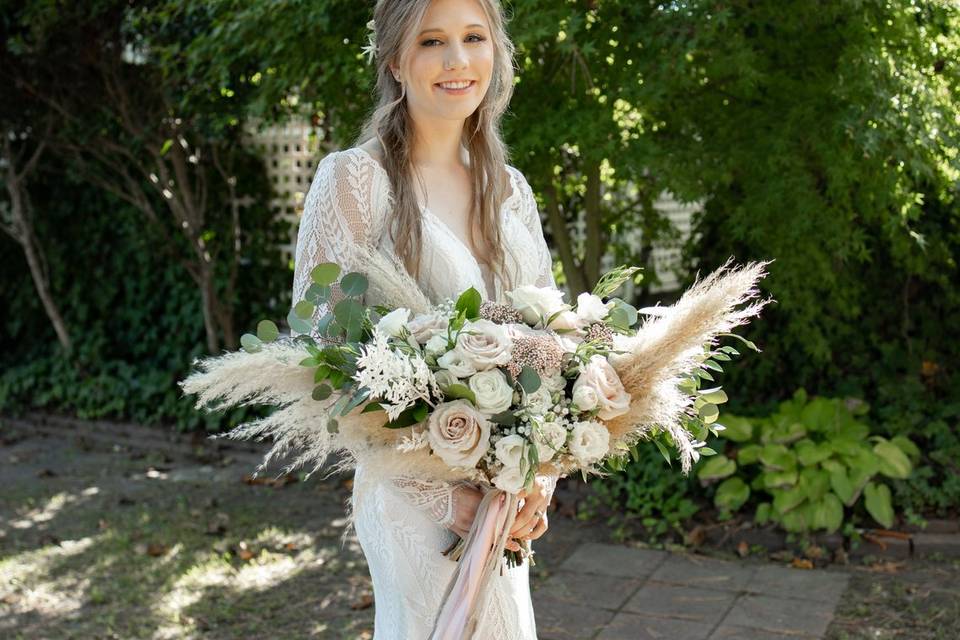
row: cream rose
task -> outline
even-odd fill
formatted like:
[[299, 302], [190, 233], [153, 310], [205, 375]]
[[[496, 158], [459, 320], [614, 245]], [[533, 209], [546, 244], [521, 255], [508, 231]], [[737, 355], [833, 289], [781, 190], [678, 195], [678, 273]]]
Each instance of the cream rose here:
[[544, 422], [537, 427], [534, 431], [534, 444], [537, 446], [538, 458], [541, 463], [550, 461], [556, 453], [560, 451], [566, 442], [568, 432], [566, 428], [555, 422]]
[[494, 414], [503, 412], [510, 408], [513, 397], [513, 389], [502, 372], [496, 368], [486, 371], [482, 371], [469, 378], [468, 386], [475, 395], [477, 408], [486, 413]]
[[520, 468], [514, 468], [504, 467], [492, 480], [494, 485], [498, 488], [508, 493], [517, 494], [523, 489], [526, 477], [526, 474]]
[[449, 371], [441, 369], [434, 373], [434, 378], [438, 385], [443, 389], [454, 384], [459, 384], [460, 380]]
[[613, 368], [602, 355], [594, 355], [582, 369], [579, 377], [573, 387], [573, 393], [575, 397], [579, 387], [588, 386], [596, 392], [599, 410], [598, 415], [601, 419], [608, 420], [628, 412], [630, 401], [630, 396], [625, 390], [618, 376]]
[[398, 308], [388, 313], [379, 320], [376, 327], [381, 332], [391, 336], [399, 336], [402, 330], [409, 320], [410, 314], [410, 310], [405, 308]]
[[518, 468], [525, 467], [526, 441], [522, 436], [514, 434], [502, 438], [495, 443], [495, 455], [505, 468]]
[[576, 314], [584, 324], [589, 324], [602, 321], [609, 314], [609, 307], [597, 296], [587, 292], [579, 294], [577, 301]]
[[558, 392], [564, 389], [567, 383], [566, 378], [560, 373], [556, 373], [549, 376], [542, 377], [542, 386], [548, 389], [552, 393]]
[[520, 312], [525, 322], [535, 324], [543, 318], [545, 320], [558, 311], [569, 310], [569, 306], [563, 302], [563, 291], [550, 287], [538, 287], [531, 285], [523, 285], [514, 290], [507, 293], [513, 308]]
[[445, 369], [458, 378], [465, 378], [471, 376], [477, 372], [477, 370], [471, 361], [467, 359], [457, 347], [441, 355], [437, 360], [437, 365], [443, 369]]
[[612, 352], [608, 354], [608, 360], [615, 368], [627, 362], [631, 359], [630, 353], [637, 343], [637, 337], [618, 333], [614, 333], [613, 338], [612, 351], [621, 351], [626, 353], [620, 354]]
[[511, 356], [512, 340], [502, 326], [485, 319], [479, 319], [467, 323], [458, 334], [455, 350], [459, 351], [463, 360], [469, 363], [478, 371], [488, 370], [507, 363]]
[[572, 431], [569, 446], [570, 452], [581, 465], [589, 465], [599, 460], [607, 453], [609, 446], [609, 431], [602, 425], [593, 421], [576, 423]]
[[534, 393], [526, 394], [525, 405], [528, 410], [536, 414], [543, 414], [550, 410], [554, 405], [551, 390], [542, 384]]
[[596, 389], [591, 386], [585, 384], [578, 387], [575, 383], [572, 399], [577, 408], [584, 412], [591, 411], [597, 407], [599, 399]]
[[454, 467], [474, 468], [486, 452], [489, 444], [490, 422], [466, 400], [455, 400], [450, 402], [440, 403], [428, 419], [428, 440], [433, 451], [447, 464]]
[[434, 313], [428, 313], [414, 317], [407, 325], [408, 329], [415, 338], [419, 344], [425, 344], [432, 338], [438, 335], [446, 335], [448, 324], [448, 319], [440, 314]]
[[445, 335], [438, 334], [429, 338], [424, 345], [424, 352], [428, 355], [437, 358], [447, 351], [448, 341]]
[[586, 324], [577, 312], [567, 310], [562, 312], [549, 324], [549, 328], [554, 330], [571, 331], [579, 331], [583, 329]]

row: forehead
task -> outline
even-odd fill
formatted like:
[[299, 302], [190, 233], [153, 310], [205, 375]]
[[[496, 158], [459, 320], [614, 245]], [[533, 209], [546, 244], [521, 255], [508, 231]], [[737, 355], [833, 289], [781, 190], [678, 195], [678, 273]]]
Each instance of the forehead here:
[[484, 10], [479, 0], [433, 0], [427, 8], [420, 26], [419, 32], [454, 30], [470, 28], [488, 28], [488, 21]]

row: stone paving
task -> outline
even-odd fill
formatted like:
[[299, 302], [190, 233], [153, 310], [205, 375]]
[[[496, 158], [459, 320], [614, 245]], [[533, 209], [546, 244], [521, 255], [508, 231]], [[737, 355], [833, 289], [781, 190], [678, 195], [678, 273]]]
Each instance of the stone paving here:
[[816, 640], [823, 638], [838, 602], [848, 583], [848, 574], [765, 565], [752, 566], [705, 557], [590, 543], [580, 546], [533, 595], [540, 640]]

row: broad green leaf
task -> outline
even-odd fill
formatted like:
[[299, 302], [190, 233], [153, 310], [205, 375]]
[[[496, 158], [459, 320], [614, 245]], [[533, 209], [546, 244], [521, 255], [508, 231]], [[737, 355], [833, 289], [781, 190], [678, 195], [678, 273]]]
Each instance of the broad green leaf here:
[[341, 270], [338, 264], [328, 262], [319, 264], [311, 270], [311, 280], [318, 285], [329, 286], [335, 282], [339, 276]]
[[890, 528], [893, 524], [894, 520], [894, 516], [891, 493], [889, 487], [883, 484], [869, 482], [864, 489], [865, 505], [868, 512], [876, 521], [886, 528]]
[[797, 442], [794, 446], [797, 456], [798, 461], [805, 466], [813, 466], [830, 457], [833, 453], [829, 446], [825, 446], [817, 443], [807, 438]]
[[750, 493], [750, 489], [743, 480], [738, 477], [730, 477], [725, 480], [718, 486], [714, 498], [714, 502], [718, 509], [731, 512], [738, 510], [748, 500]]
[[770, 519], [772, 509], [772, 505], [768, 502], [764, 502], [757, 506], [754, 517], [754, 522], [758, 525], [766, 524]]
[[803, 469], [800, 473], [798, 484], [811, 502], [819, 501], [830, 490], [830, 481], [829, 474], [825, 471], [821, 469], [808, 467]]
[[808, 517], [807, 510], [803, 508], [796, 508], [782, 515], [780, 519], [781, 526], [788, 532], [793, 533], [800, 533], [806, 531], [810, 528]]
[[830, 472], [830, 483], [833, 491], [846, 506], [852, 506], [858, 496], [856, 490], [845, 469], [842, 468], [837, 470]]
[[769, 471], [765, 472], [759, 476], [763, 481], [765, 488], [770, 489], [783, 489], [795, 486], [798, 480], [798, 472], [794, 469], [783, 471]]
[[774, 497], [773, 502], [774, 509], [780, 514], [784, 514], [795, 508], [804, 502], [808, 498], [805, 492], [801, 487], [798, 486], [787, 489], [771, 491]]
[[382, 405], [378, 402], [368, 402], [361, 411], [361, 414], [375, 412], [384, 410]]
[[275, 323], [269, 320], [261, 320], [257, 326], [257, 336], [262, 342], [267, 343], [275, 341], [279, 336], [279, 330]]
[[788, 449], [783, 444], [769, 444], [764, 446], [760, 453], [760, 460], [767, 469], [774, 471], [781, 471], [794, 470], [796, 466], [796, 455]]
[[911, 462], [915, 464], [921, 459], [921, 451], [913, 442], [906, 437], [901, 435], [898, 435], [891, 439], [891, 442], [907, 455]]
[[741, 447], [737, 451], [736, 460], [740, 466], [757, 462], [759, 458], [762, 447], [759, 445], [749, 445]]
[[489, 419], [493, 423], [505, 426], [511, 426], [517, 423], [517, 417], [512, 411], [508, 410], [503, 412], [492, 415]]
[[697, 473], [699, 479], [705, 483], [722, 479], [732, 475], [736, 470], [737, 466], [735, 461], [723, 455], [714, 456], [709, 458], [699, 466]]
[[736, 442], [746, 442], [752, 439], [753, 435], [753, 425], [749, 419], [741, 417], [727, 414], [724, 420], [724, 425], [726, 429], [723, 433], [723, 438]]
[[906, 454], [895, 444], [886, 440], [882, 440], [877, 442], [873, 449], [880, 461], [879, 468], [880, 473], [892, 478], [905, 479], [909, 476], [912, 470], [912, 465]]
[[340, 282], [340, 288], [345, 296], [357, 298], [363, 295], [367, 291], [369, 284], [367, 278], [363, 274], [356, 272], [352, 272], [345, 275]]
[[262, 348], [262, 341], [257, 336], [247, 333], [241, 336], [240, 343], [245, 352], [252, 353], [259, 352]]
[[811, 527], [819, 529], [824, 529], [831, 534], [839, 529], [843, 521], [843, 505], [837, 497], [832, 493], [827, 493], [819, 500], [812, 503], [812, 520]]
[[463, 312], [467, 319], [475, 319], [479, 317], [479, 310], [482, 303], [482, 299], [481, 295], [474, 287], [470, 287], [463, 292], [458, 298], [455, 305], [456, 311]]
[[475, 394], [467, 385], [456, 383], [442, 389], [445, 396], [450, 399], [465, 399], [470, 401], [476, 407], [476, 399]]

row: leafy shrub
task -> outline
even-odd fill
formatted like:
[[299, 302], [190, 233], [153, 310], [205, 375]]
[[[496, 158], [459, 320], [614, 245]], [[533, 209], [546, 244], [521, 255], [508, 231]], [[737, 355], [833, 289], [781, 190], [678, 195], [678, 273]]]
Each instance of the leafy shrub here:
[[891, 438], [871, 434], [872, 429], [861, 421], [869, 407], [861, 401], [816, 397], [808, 399], [805, 389], [800, 389], [771, 415], [759, 418], [749, 418], [726, 415], [724, 437], [736, 445], [730, 447], [729, 455], [719, 455], [706, 460], [697, 471], [698, 478], [705, 484], [719, 482], [713, 501], [723, 513], [732, 513], [745, 505], [753, 492], [761, 497], [755, 513], [756, 523], [776, 522], [789, 532], [801, 533], [816, 530], [836, 531], [844, 523], [846, 511], [862, 504], [871, 517], [886, 528], [894, 524], [894, 510], [890, 485], [881, 478], [907, 479], [921, 453], [910, 439], [902, 435]]

